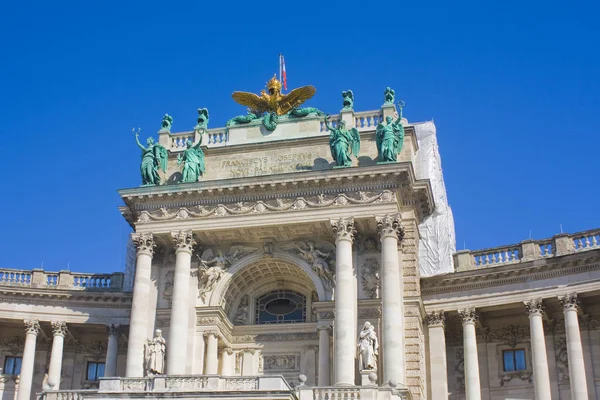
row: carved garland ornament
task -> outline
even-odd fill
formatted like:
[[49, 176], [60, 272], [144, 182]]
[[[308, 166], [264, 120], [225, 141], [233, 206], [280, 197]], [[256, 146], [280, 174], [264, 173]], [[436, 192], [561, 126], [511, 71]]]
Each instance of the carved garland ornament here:
[[270, 212], [276, 212], [298, 210], [310, 208], [320, 208], [344, 206], [350, 204], [363, 204], [392, 203], [396, 201], [396, 195], [391, 191], [386, 190], [371, 196], [365, 192], [358, 192], [357, 195], [352, 197], [346, 194], [330, 195], [321, 194], [312, 200], [304, 197], [299, 197], [292, 201], [287, 202], [282, 199], [276, 199], [272, 201], [238, 202], [231, 205], [219, 204], [213, 207], [200, 205], [195, 206], [191, 208], [184, 207], [174, 210], [170, 210], [164, 207], [157, 211], [141, 211], [137, 221], [139, 223], [148, 223], [152, 221], [174, 220], [183, 219], [211, 217], [218, 217], [230, 215], [259, 214]]

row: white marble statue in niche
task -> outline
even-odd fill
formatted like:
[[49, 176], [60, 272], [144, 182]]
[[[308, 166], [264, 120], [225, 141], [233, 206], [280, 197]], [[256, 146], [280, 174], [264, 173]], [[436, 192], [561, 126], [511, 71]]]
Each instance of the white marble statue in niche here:
[[147, 341], [146, 346], [146, 365], [147, 375], [153, 374], [154, 375], [160, 375], [164, 374], [165, 370], [164, 368], [165, 364], [166, 342], [162, 336], [162, 332], [160, 329], [156, 329], [154, 338]]
[[234, 325], [244, 325], [247, 323], [249, 304], [249, 300], [247, 295], [242, 298], [242, 299], [234, 316], [233, 321]]
[[359, 335], [358, 343], [357, 348], [358, 346], [359, 365], [361, 370], [377, 370], [377, 360], [379, 344], [373, 325], [367, 321], [364, 325], [362, 330]]

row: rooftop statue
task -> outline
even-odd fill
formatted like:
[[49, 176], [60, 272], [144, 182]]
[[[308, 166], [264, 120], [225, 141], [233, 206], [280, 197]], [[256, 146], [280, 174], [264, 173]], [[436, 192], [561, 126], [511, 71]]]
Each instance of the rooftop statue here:
[[194, 129], [196, 131], [202, 130], [206, 130], [209, 120], [209, 113], [207, 108], [200, 108], [199, 110], [198, 108], [198, 113], [197, 124]]
[[312, 107], [300, 107], [292, 109], [289, 113], [289, 116], [293, 118], [300, 118], [305, 117], [311, 114], [313, 114], [319, 116], [323, 116], [326, 114], [325, 113], [316, 108]]
[[186, 140], [186, 149], [183, 153], [178, 155], [178, 166], [184, 163], [181, 181], [182, 183], [193, 182], [197, 182], [199, 177], [205, 173], [205, 156], [200, 146], [202, 143], [202, 134], [198, 143], [194, 145], [190, 140]]
[[360, 150], [360, 136], [358, 131], [355, 127], [348, 130], [345, 127], [345, 122], [340, 120], [337, 127], [334, 127], [328, 123], [329, 114], [325, 119], [326, 128], [330, 131], [329, 142], [332, 156], [338, 166], [352, 166], [352, 161], [349, 154], [353, 154], [357, 158]]
[[342, 91], [343, 102], [343, 106], [342, 110], [353, 110], [354, 98], [352, 90]]
[[281, 93], [282, 83], [274, 77], [267, 82], [267, 87], [268, 93], [262, 90], [260, 96], [253, 93], [243, 92], [235, 92], [231, 95], [235, 101], [240, 104], [249, 107], [254, 114], [273, 113], [280, 116], [286, 114], [306, 101], [314, 96], [316, 89], [312, 86], [306, 86], [294, 89], [285, 95]]
[[386, 116], [385, 124], [379, 123], [376, 129], [376, 142], [378, 153], [378, 162], [397, 162], [397, 156], [401, 151], [403, 145], [404, 135], [404, 129], [401, 123], [402, 117], [402, 108], [405, 104], [402, 102], [398, 102], [400, 112], [395, 122], [391, 116]]
[[389, 87], [387, 87], [384, 92], [384, 105], [393, 105], [395, 100], [395, 91]]
[[148, 147], [145, 147], [140, 143], [139, 138], [140, 128], [135, 133], [136, 142], [142, 151], [141, 173], [142, 179], [142, 186], [160, 185], [160, 180], [159, 169], [166, 173], [168, 155], [166, 150], [162, 145], [154, 143], [154, 138], [149, 137], [146, 142]]
[[173, 119], [169, 114], [165, 114], [163, 118], [161, 123], [161, 127], [160, 132], [170, 132], [172, 127]]

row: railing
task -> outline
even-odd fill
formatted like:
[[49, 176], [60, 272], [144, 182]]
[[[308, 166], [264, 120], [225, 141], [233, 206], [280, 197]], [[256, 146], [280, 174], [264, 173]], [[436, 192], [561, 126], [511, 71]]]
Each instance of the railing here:
[[[334, 115], [330, 116], [327, 122], [332, 126], [336, 129], [338, 125], [340, 120], [340, 116], [338, 115]], [[327, 127], [325, 121], [320, 121], [320, 132], [326, 132], [330, 130]]]
[[29, 286], [31, 282], [32, 271], [21, 270], [0, 269], [0, 285], [21, 286]]
[[177, 151], [182, 150], [186, 148], [186, 144], [188, 140], [193, 143], [195, 139], [195, 132], [187, 132], [175, 133], [169, 134], [170, 146], [167, 148], [172, 151]]
[[83, 389], [81, 390], [64, 390], [49, 392], [45, 392], [37, 394], [36, 399], [39, 400], [81, 400], [87, 397], [85, 394], [92, 394], [98, 392], [93, 389]]
[[383, 115], [380, 109], [373, 111], [359, 112], [354, 114], [355, 122], [355, 126], [359, 131], [366, 130], [374, 130], [377, 126], [377, 125], [383, 121]]
[[123, 273], [103, 274], [96, 274], [74, 273], [69, 271], [51, 272], [44, 271], [40, 269], [26, 270], [0, 269], [0, 286], [14, 286], [47, 289], [102, 291], [118, 291], [122, 290], [123, 280]]
[[600, 229], [593, 230], [571, 234], [563, 234], [557, 235], [552, 238], [540, 240], [530, 240], [524, 241], [518, 244], [474, 251], [465, 250], [457, 252], [454, 256], [455, 270], [460, 271], [469, 270], [477, 268], [485, 268], [530, 261], [564, 255], [591, 250], [600, 249]]
[[319, 388], [313, 388], [313, 400], [360, 400], [360, 388], [325, 387]]
[[209, 145], [218, 145], [227, 143], [229, 139], [228, 129], [224, 128], [223, 129], [219, 129], [209, 130], [207, 133], [208, 138], [207, 143]]

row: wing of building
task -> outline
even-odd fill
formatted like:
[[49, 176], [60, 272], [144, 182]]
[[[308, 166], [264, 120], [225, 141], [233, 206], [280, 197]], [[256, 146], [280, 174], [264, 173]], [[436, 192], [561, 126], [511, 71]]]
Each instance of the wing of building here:
[[172, 118], [166, 115], [156, 143], [149, 139], [143, 147], [142, 186], [119, 190], [124, 205], [119, 209], [132, 228], [125, 273], [97, 274], [0, 269], [0, 398], [25, 400], [180, 398], [327, 400], [600, 399], [600, 229], [477, 251], [455, 251], [453, 212], [448, 204], [434, 122], [414, 123], [397, 116], [392, 93], [386, 90], [386, 104], [374, 111], [356, 112], [349, 106], [328, 119], [317, 109], [296, 107], [286, 115], [253, 112], [230, 120], [225, 128], [207, 129], [208, 110], [200, 109], [197, 130], [171, 133]]

